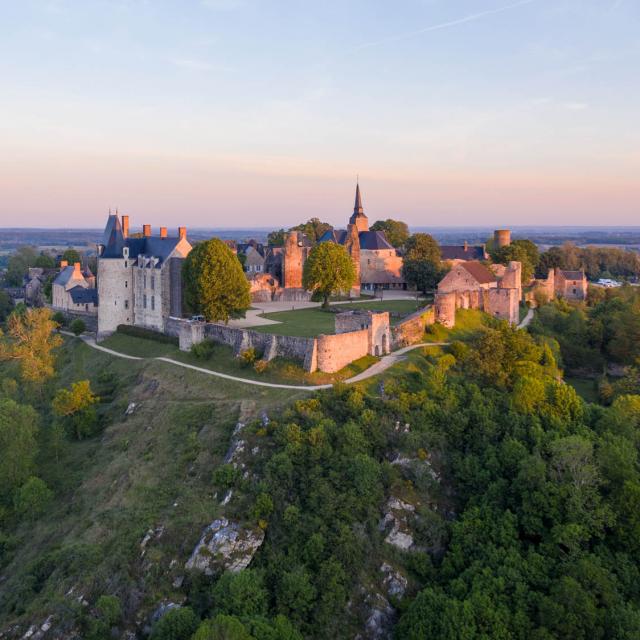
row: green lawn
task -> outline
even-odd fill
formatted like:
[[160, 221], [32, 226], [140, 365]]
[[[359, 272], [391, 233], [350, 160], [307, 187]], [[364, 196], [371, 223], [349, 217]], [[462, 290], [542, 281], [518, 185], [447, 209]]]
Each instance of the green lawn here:
[[[314, 337], [321, 334], [335, 334], [335, 313], [315, 307], [311, 308], [263, 314], [265, 318], [277, 321], [282, 324], [256, 326], [250, 328], [258, 332], [303, 337]], [[419, 301], [417, 306], [415, 300], [375, 300], [366, 302], [350, 304], [342, 304], [338, 306], [341, 311], [357, 310], [388, 311], [406, 316], [421, 308], [425, 305], [425, 301]], [[398, 323], [403, 318], [397, 317], [391, 317], [391, 325]]]

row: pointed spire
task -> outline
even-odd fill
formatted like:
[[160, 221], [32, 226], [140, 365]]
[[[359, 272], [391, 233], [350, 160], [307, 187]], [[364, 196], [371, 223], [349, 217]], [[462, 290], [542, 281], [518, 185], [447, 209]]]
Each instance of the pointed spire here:
[[361, 197], [359, 186], [359, 182], [357, 180], [356, 189], [354, 209], [354, 215], [362, 215], [364, 214]]

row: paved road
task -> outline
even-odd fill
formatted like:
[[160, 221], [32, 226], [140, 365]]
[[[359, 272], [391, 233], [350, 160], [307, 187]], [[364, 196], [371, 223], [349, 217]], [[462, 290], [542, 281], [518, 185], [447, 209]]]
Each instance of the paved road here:
[[[294, 385], [271, 383], [234, 376], [174, 360], [166, 357], [144, 358], [129, 355], [98, 345], [93, 337], [84, 335], [79, 337], [90, 347], [116, 357], [132, 360], [157, 360], [205, 374], [255, 386], [307, 391], [314, 391], [331, 388], [333, 384], [315, 385]], [[407, 352], [417, 348], [428, 346], [443, 346], [449, 343], [422, 343], [405, 347], [383, 357], [376, 363], [363, 372], [344, 381], [348, 383], [356, 383], [379, 374], [403, 359]], [[73, 333], [64, 331], [59, 332], [70, 337], [76, 337]]]
[[526, 328], [529, 325], [532, 320], [534, 316], [534, 309], [530, 307], [526, 315], [517, 327], [520, 329]]

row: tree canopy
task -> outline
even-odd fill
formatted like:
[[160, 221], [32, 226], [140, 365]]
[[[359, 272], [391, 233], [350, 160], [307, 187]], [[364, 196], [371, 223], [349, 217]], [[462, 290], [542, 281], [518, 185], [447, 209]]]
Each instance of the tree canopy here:
[[182, 273], [186, 306], [193, 313], [201, 314], [209, 321], [221, 321], [228, 322], [229, 318], [242, 316], [250, 306], [250, 287], [239, 261], [229, 247], [219, 239], [215, 238], [195, 245], [185, 260]]
[[72, 265], [76, 263], [81, 262], [81, 255], [76, 249], [70, 248], [65, 250], [62, 256], [62, 260], [65, 261], [70, 265]]
[[522, 270], [521, 277], [523, 285], [527, 285], [534, 275], [540, 259], [538, 247], [532, 241], [525, 239], [513, 240], [510, 245], [499, 248], [490, 248], [489, 252], [494, 262], [506, 265], [511, 261], [519, 261], [522, 265]]
[[323, 300], [323, 306], [327, 308], [330, 295], [349, 292], [356, 279], [356, 272], [350, 256], [344, 247], [332, 242], [323, 242], [312, 249], [304, 265], [303, 272], [303, 287], [312, 293], [315, 299]]
[[423, 233], [416, 233], [409, 238], [405, 245], [406, 249], [402, 269], [402, 274], [406, 282], [424, 293], [434, 289], [446, 271], [442, 266], [440, 249], [438, 243], [431, 235]]
[[376, 231], [383, 231], [387, 239], [391, 245], [397, 248], [404, 246], [409, 238], [409, 229], [406, 223], [398, 220], [394, 220], [389, 218], [390, 219], [376, 221], [371, 227], [371, 230]]
[[45, 308], [28, 308], [22, 313], [15, 312], [10, 315], [7, 322], [7, 332], [9, 340], [2, 340], [2, 334], [0, 330], [0, 360], [14, 360], [20, 363], [22, 380], [33, 383], [39, 383], [54, 375], [55, 354], [54, 349], [62, 344], [62, 338], [54, 332], [58, 325], [53, 321], [51, 311]]

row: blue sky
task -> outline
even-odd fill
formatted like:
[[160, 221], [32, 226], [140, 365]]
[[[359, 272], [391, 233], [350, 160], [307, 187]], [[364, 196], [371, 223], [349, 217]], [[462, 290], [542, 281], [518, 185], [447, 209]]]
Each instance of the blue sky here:
[[395, 216], [414, 224], [636, 224], [640, 218], [640, 3], [635, 0], [458, 0], [309, 2], [244, 0], [160, 1], [0, 0], [0, 191], [0, 225], [100, 225], [110, 205], [130, 214], [134, 223], [211, 226], [288, 225], [314, 215], [338, 224], [349, 214], [356, 174], [360, 175], [365, 207], [371, 218]]

